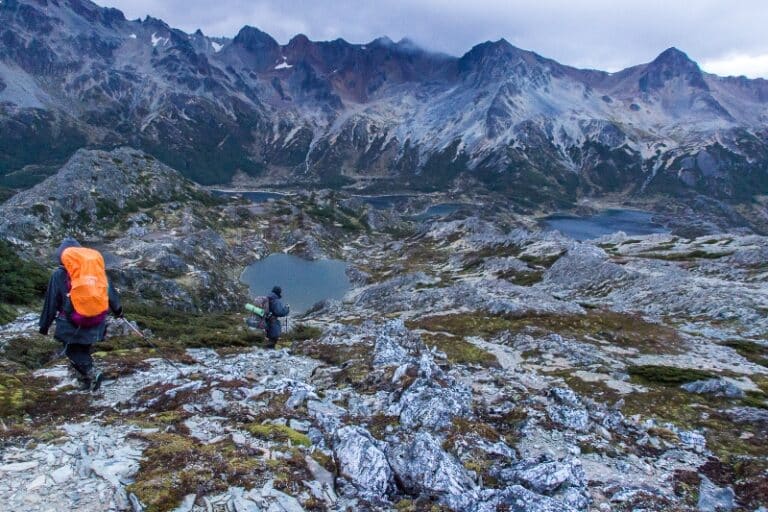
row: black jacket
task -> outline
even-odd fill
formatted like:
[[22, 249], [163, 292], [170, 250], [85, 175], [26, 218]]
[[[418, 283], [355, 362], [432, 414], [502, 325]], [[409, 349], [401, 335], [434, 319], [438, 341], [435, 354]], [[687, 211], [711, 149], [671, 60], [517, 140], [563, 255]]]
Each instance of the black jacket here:
[[[80, 327], [70, 322], [63, 312], [64, 302], [68, 291], [68, 276], [65, 268], [61, 266], [53, 272], [49, 282], [44, 303], [39, 322], [40, 334], [47, 334], [54, 320], [56, 324], [54, 338], [68, 344], [91, 344], [104, 339], [106, 331], [106, 320], [94, 327]], [[118, 316], [123, 312], [118, 295], [110, 285], [108, 289], [109, 297], [109, 309], [114, 315]], [[65, 239], [57, 253], [57, 259], [61, 265], [61, 254], [65, 248], [80, 246], [75, 239]]]
[[281, 335], [282, 329], [281, 323], [277, 317], [286, 317], [289, 313], [289, 307], [285, 306], [280, 296], [279, 296], [273, 292], [268, 295], [270, 312], [270, 315], [267, 321], [267, 336], [271, 339], [276, 339]]

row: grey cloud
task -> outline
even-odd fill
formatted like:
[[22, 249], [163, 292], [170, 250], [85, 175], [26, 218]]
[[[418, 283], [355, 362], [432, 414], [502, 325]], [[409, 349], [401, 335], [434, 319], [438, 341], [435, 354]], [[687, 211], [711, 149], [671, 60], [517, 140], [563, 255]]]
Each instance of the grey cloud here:
[[393, 0], [382, 2], [351, 0], [175, 0], [100, 0], [124, 11], [128, 17], [142, 17], [147, 14], [163, 19], [171, 25], [189, 31], [200, 28], [209, 35], [233, 36], [245, 24], [253, 25], [267, 32], [283, 44], [299, 32], [317, 41], [341, 37], [351, 42], [363, 43], [385, 34], [395, 40], [407, 36], [426, 48], [459, 56], [480, 42], [504, 38], [517, 46], [531, 50], [569, 65], [614, 70], [649, 61], [668, 46], [677, 46], [699, 62], [720, 61], [734, 55], [757, 57], [768, 54], [768, 40], [764, 36], [764, 27], [768, 25], [768, 12], [762, 0], [676, 2], [668, 0], [592, 0], [575, 2], [571, 0], [480, 0], [466, 1], [444, 0]]

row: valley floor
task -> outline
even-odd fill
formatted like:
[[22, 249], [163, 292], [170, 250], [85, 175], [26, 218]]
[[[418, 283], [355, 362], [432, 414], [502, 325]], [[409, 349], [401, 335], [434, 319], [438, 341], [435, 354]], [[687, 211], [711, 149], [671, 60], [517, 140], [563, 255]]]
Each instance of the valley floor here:
[[[313, 210], [344, 236], [323, 238], [307, 226], [285, 243], [311, 255], [332, 255], [349, 262], [354, 287], [342, 301], [324, 301], [292, 323], [278, 350], [266, 350], [235, 313], [174, 315], [136, 309], [138, 327], [151, 330], [159, 350], [147, 348], [118, 323], [96, 357], [111, 378], [95, 396], [73, 390], [64, 363], [48, 361], [54, 345], [36, 335], [34, 312], [0, 328], [4, 359], [0, 373], [0, 502], [5, 510], [85, 510], [272, 511], [326, 510], [597, 511], [651, 510], [666, 511], [765, 510], [768, 505], [768, 237], [726, 233], [690, 239], [668, 234], [633, 236], [617, 234], [584, 243], [537, 230], [529, 218], [508, 222], [461, 216], [426, 221], [410, 231], [384, 219], [389, 234], [378, 236], [351, 221], [347, 210]], [[281, 209], [278, 201], [262, 208]]]

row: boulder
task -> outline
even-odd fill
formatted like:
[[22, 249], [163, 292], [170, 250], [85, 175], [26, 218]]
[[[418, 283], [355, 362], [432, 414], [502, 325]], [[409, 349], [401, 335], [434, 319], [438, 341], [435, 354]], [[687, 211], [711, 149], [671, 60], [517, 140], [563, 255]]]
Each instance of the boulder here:
[[358, 492], [360, 496], [371, 501], [379, 501], [384, 498], [392, 483], [392, 470], [383, 451], [379, 448], [379, 444], [364, 428], [356, 426], [345, 426], [334, 433], [334, 452], [339, 465], [339, 469], [342, 476], [350, 480]]
[[564, 486], [583, 486], [585, 482], [585, 475], [581, 463], [578, 459], [571, 458], [560, 461], [525, 461], [518, 465], [514, 472], [514, 479], [529, 489], [540, 494], [551, 494]]
[[550, 396], [554, 401], [547, 408], [547, 414], [552, 421], [566, 428], [581, 432], [585, 432], [589, 430], [589, 413], [573, 391], [567, 388], [555, 388], [550, 391]]
[[680, 388], [692, 393], [703, 394], [708, 394], [716, 396], [723, 396], [731, 398], [741, 398], [745, 395], [743, 390], [728, 380], [722, 378], [716, 379], [701, 380], [684, 384]]
[[460, 495], [476, 487], [467, 471], [456, 458], [444, 451], [439, 440], [431, 434], [426, 432], [419, 432], [409, 441], [405, 440], [388, 446], [387, 455], [393, 470], [402, 486], [412, 493], [422, 495], [437, 496]]
[[463, 417], [470, 414], [472, 398], [470, 389], [463, 385], [457, 383], [449, 384], [445, 387], [441, 386], [433, 380], [428, 378], [419, 378], [404, 392], [399, 401], [390, 411], [394, 414], [399, 414], [401, 425], [411, 429], [419, 429], [440, 430], [448, 428], [455, 417]]

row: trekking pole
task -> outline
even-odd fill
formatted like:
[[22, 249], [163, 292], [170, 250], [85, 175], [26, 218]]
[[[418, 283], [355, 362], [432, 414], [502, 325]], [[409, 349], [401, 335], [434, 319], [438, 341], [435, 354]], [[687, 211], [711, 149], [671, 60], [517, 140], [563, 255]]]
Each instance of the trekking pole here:
[[[128, 325], [131, 330], [137, 334], [148, 344], [153, 348], [159, 352], [161, 350], [155, 344], [150, 341], [148, 337], [144, 335], [141, 331], [132, 325], [124, 316], [120, 318]], [[160, 355], [160, 357], [178, 371], [183, 376], [183, 372], [180, 367], [170, 360], [164, 356]]]

